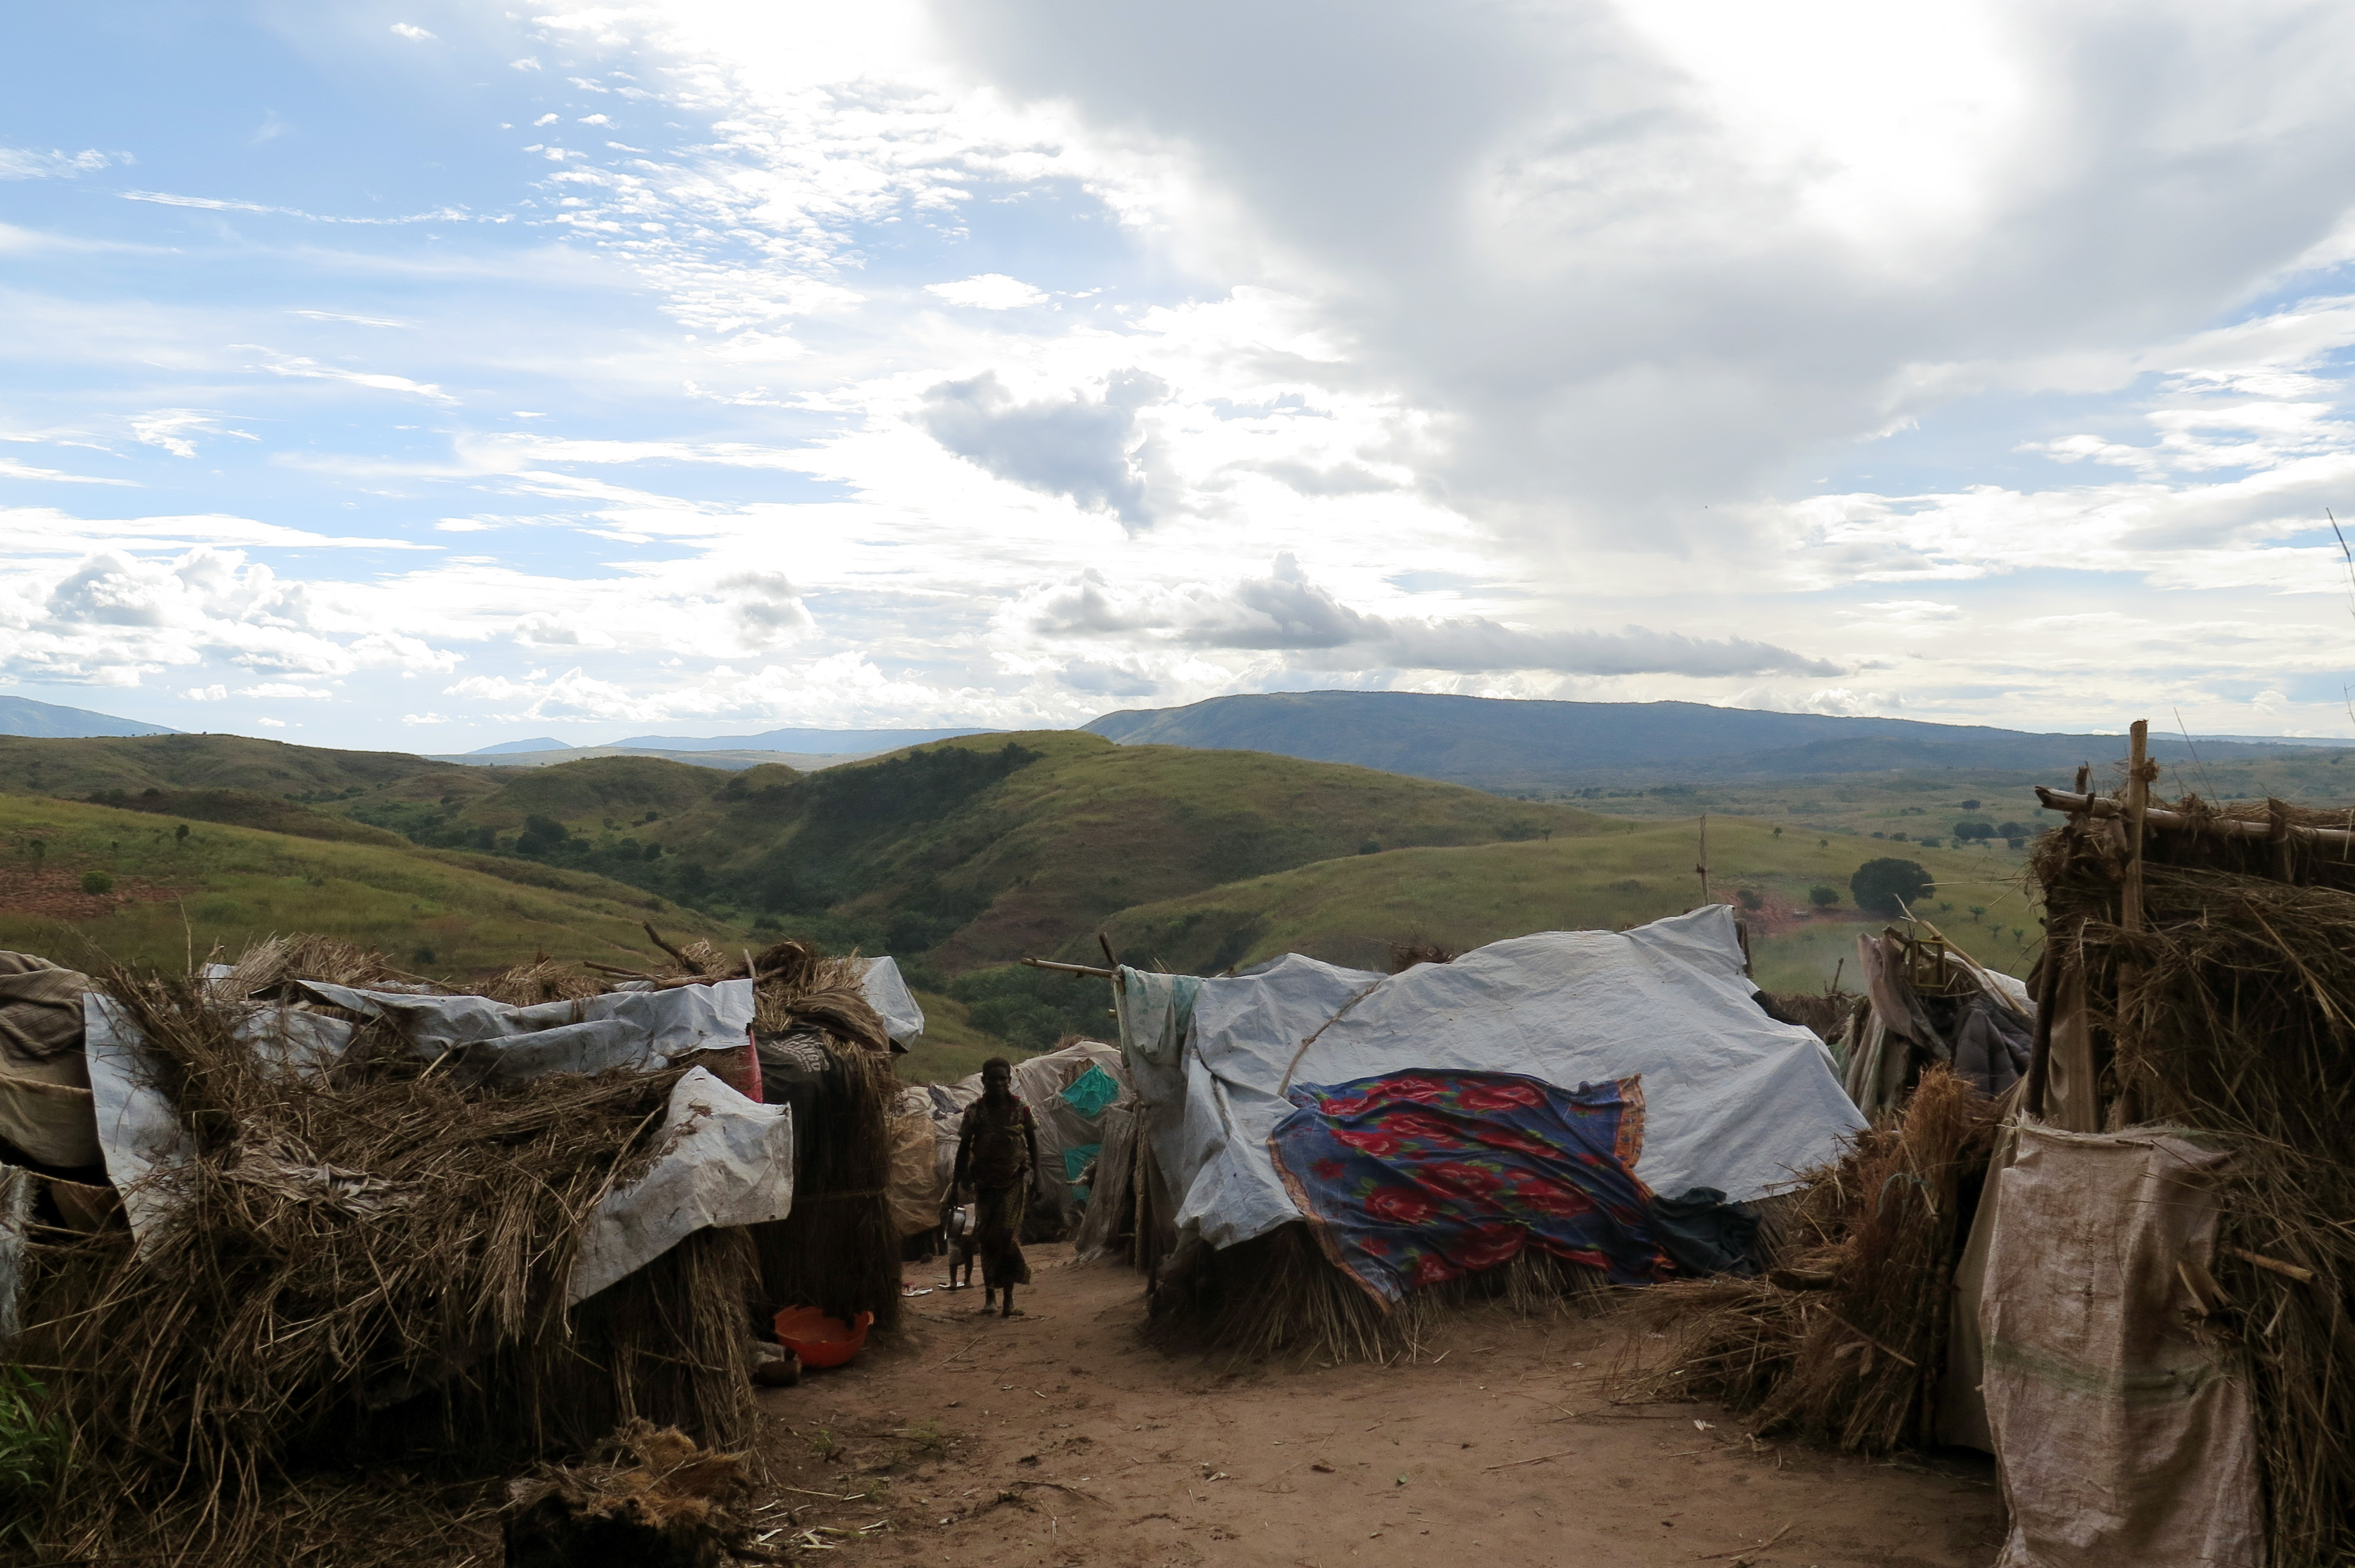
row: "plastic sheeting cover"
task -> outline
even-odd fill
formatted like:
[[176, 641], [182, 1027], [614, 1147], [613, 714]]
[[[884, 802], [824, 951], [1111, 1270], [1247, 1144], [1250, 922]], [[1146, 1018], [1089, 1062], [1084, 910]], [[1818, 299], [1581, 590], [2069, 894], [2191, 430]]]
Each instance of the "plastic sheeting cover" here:
[[922, 1034], [925, 1025], [925, 1016], [892, 958], [886, 956], [867, 959], [860, 984], [864, 997], [883, 1019], [890, 1040], [905, 1046]]
[[[753, 983], [741, 980], [659, 990], [607, 992], [581, 999], [518, 1007], [472, 995], [423, 995], [297, 980], [295, 988], [316, 1000], [394, 1020], [421, 1054], [478, 1044], [494, 1055], [519, 1049], [533, 1051], [535, 1060], [502, 1070], [504, 1076], [527, 1077], [555, 1071], [593, 1072], [615, 1065], [657, 1067], [684, 1054], [740, 1044], [754, 1016]], [[566, 1029], [576, 1032], [553, 1043], [534, 1038]], [[602, 1030], [581, 1029], [590, 1024], [607, 1024]]]
[[786, 1217], [793, 1200], [794, 1131], [789, 1106], [767, 1106], [749, 1099], [699, 1066], [682, 1075], [669, 1097], [664, 1125], [665, 1150], [642, 1178], [602, 1200], [583, 1228], [567, 1294], [567, 1306], [576, 1304], [641, 1268], [696, 1231], [709, 1227], [738, 1227]]
[[[1565, 1087], [1640, 1075], [1646, 1104], [1646, 1139], [1636, 1173], [1659, 1193], [1711, 1186], [1743, 1202], [1791, 1183], [1796, 1172], [1830, 1158], [1864, 1122], [1834, 1077], [1830, 1054], [1811, 1030], [1769, 1020], [1753, 1001], [1731, 907], [1713, 906], [1625, 932], [1551, 932], [1497, 942], [1444, 965], [1421, 965], [1390, 978], [1289, 955], [1253, 975], [1201, 980], [1178, 1070], [1128, 1053], [1155, 1155], [1178, 1200], [1176, 1220], [1215, 1247], [1231, 1246], [1301, 1217], [1275, 1174], [1266, 1139], [1291, 1107], [1281, 1095], [1286, 1081], [1334, 1083], [1420, 1068], [1519, 1073]], [[1165, 1007], [1135, 1009], [1140, 1022], [1163, 1023]]]

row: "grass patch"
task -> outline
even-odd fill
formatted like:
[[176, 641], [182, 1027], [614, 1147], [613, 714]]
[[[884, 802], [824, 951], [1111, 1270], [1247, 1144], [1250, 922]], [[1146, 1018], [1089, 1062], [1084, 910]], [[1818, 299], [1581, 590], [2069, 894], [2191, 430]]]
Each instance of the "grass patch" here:
[[0, 944], [85, 967], [110, 959], [176, 966], [219, 945], [232, 951], [272, 932], [310, 931], [407, 957], [430, 948], [434, 975], [462, 975], [500, 969], [540, 952], [634, 963], [652, 953], [638, 922], [651, 915], [677, 935], [738, 940], [722, 924], [677, 910], [650, 911], [644, 893], [602, 879], [509, 862], [542, 885], [528, 886], [481, 867], [484, 858], [436, 853], [407, 846], [325, 842], [247, 828], [176, 821], [133, 810], [44, 798], [0, 794]]

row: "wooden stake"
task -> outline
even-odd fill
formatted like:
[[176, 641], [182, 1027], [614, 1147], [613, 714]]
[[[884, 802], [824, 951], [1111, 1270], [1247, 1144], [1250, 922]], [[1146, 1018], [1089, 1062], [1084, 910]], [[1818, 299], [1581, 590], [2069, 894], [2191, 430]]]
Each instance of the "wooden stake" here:
[[1709, 876], [1707, 863], [1707, 812], [1700, 814], [1700, 823], [1699, 861], [1695, 868], [1700, 882], [1701, 903], [1705, 905], [1710, 902]]
[[2140, 932], [2144, 924], [2143, 843], [2148, 808], [2148, 779], [2147, 774], [2147, 720], [2136, 720], [2131, 727], [2126, 811], [2127, 859], [2121, 895], [2121, 927], [2129, 932]]

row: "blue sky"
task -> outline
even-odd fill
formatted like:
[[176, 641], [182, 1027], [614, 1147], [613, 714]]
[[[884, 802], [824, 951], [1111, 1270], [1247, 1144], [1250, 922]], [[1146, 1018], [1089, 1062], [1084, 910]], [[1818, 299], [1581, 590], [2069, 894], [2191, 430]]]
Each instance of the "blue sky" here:
[[2195, 731], [2347, 735], [2355, 599], [2324, 508], [2355, 513], [2345, 387], [2355, 329], [2355, 109], [2341, 103], [2355, 19], [2328, 5], [2001, 6], [1217, 4], [1128, 11], [1039, 0], [837, 6], [682, 3], [549, 13], [451, 5], [55, 6], [19, 16], [0, 81], [0, 691], [173, 725], [325, 744], [452, 751], [518, 736], [717, 735], [789, 726], [1051, 725], [1231, 692], [1337, 685], [1613, 700], [1668, 698], [2069, 729], [2180, 714]]

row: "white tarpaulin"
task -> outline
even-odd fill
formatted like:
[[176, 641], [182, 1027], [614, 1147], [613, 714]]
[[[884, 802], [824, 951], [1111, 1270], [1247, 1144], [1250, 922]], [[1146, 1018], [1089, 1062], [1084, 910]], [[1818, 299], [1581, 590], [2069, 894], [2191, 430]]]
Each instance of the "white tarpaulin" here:
[[[785, 1217], [792, 1202], [793, 1128], [788, 1108], [753, 1103], [699, 1067], [684, 1075], [671, 1094], [662, 1128], [663, 1152], [644, 1178], [602, 1200], [584, 1228], [567, 1300], [576, 1302], [631, 1273], [701, 1227], [741, 1225]], [[324, 1001], [395, 1014], [421, 1053], [476, 1044], [494, 1053], [503, 1080], [626, 1064], [658, 1068], [668, 1055], [739, 1043], [751, 1018], [751, 984], [739, 981], [516, 1008], [478, 997], [425, 997], [309, 984]], [[158, 1079], [157, 1065], [135, 1023], [113, 999], [95, 991], [83, 997], [86, 1046], [101, 1151], [136, 1238], [167, 1218], [177, 1199], [171, 1178], [194, 1144]], [[355, 1032], [343, 1021], [285, 1007], [230, 1003], [237, 1035], [284, 1071], [322, 1071], [337, 1060]]]
[[860, 985], [865, 999], [883, 1020], [890, 1040], [905, 1047], [923, 1033], [925, 1017], [893, 959], [887, 956], [866, 959]]
[[741, 980], [660, 990], [618, 991], [574, 1000], [517, 1007], [475, 995], [430, 995], [343, 987], [318, 981], [293, 981], [294, 988], [318, 1001], [393, 1020], [421, 1055], [479, 1045], [486, 1057], [500, 1061], [513, 1051], [525, 1054], [513, 1065], [502, 1063], [498, 1075], [520, 1079], [557, 1071], [593, 1072], [619, 1065], [654, 1068], [685, 1054], [741, 1044], [754, 1015], [753, 982]]
[[643, 1178], [603, 1199], [584, 1226], [567, 1294], [567, 1306], [576, 1304], [650, 1263], [695, 1231], [709, 1227], [738, 1227], [786, 1217], [793, 1199], [793, 1127], [789, 1107], [755, 1103], [699, 1066], [683, 1074], [671, 1093], [666, 1114], [663, 1151]]
[[[1170, 999], [1156, 994], [1151, 1007], [1122, 1009], [1148, 1040], [1123, 1042], [1133, 1084], [1146, 1105], [1154, 1152], [1178, 1201], [1177, 1221], [1216, 1248], [1236, 1245], [1300, 1217], [1275, 1173], [1266, 1139], [1293, 1106], [1282, 1096], [1285, 1083], [1327, 1085], [1417, 1069], [1520, 1073], [1562, 1087], [1641, 1075], [1646, 1130], [1636, 1174], [1665, 1197], [1708, 1186], [1743, 1202], [1790, 1184], [1797, 1172], [1832, 1158], [1864, 1122], [1836, 1080], [1830, 1054], [1808, 1028], [1773, 1022], [1754, 1002], [1731, 907], [1713, 906], [1625, 932], [1551, 932], [1497, 942], [1442, 965], [1420, 965], [1390, 978], [1289, 955], [1252, 975], [1200, 980], [1177, 1063], [1167, 1063]], [[1123, 971], [1123, 986], [1156, 984], [1134, 971]]]

